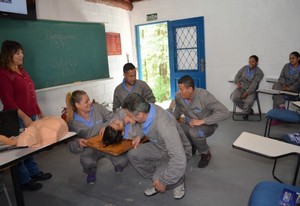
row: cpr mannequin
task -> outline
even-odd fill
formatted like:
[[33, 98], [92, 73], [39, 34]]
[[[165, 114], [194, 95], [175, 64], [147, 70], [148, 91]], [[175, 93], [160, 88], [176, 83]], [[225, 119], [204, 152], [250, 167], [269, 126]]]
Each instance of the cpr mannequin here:
[[36, 147], [40, 147], [46, 145], [52, 144], [56, 142], [66, 135], [68, 132], [68, 127], [66, 123], [62, 118], [54, 116], [50, 117], [45, 117], [45, 118], [34, 121], [29, 127], [25, 128], [25, 131], [15, 138], [8, 138], [2, 135], [0, 135], [0, 142], [3, 142], [4, 144], [21, 146]]

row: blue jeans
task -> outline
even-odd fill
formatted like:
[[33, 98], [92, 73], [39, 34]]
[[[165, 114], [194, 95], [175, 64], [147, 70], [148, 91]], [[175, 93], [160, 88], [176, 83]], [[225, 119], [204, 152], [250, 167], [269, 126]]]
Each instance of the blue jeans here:
[[[20, 177], [21, 184], [25, 184], [27, 183], [31, 180], [31, 176], [33, 176], [39, 173], [40, 172], [35, 161], [33, 156], [31, 156], [26, 159], [22, 161], [17, 164], [19, 175], [19, 179]], [[19, 121], [20, 128], [24, 128], [24, 124], [22, 120], [20, 118]], [[33, 121], [37, 119], [37, 116], [32, 116], [31, 118]]]

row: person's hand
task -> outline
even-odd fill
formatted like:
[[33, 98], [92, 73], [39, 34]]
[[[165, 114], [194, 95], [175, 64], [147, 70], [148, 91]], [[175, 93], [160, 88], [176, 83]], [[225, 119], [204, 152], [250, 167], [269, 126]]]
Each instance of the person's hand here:
[[41, 112], [42, 113], [38, 114], [38, 118], [41, 119], [45, 117], [45, 115]]
[[87, 145], [86, 146], [87, 140], [85, 139], [81, 138], [80, 137], [79, 142], [80, 147], [86, 147]]
[[248, 96], [248, 94], [246, 92], [242, 94], [240, 98], [243, 99], [247, 98]]
[[203, 119], [192, 119], [189, 123], [190, 126], [192, 127], [196, 126], [200, 126], [206, 123], [205, 122]]
[[33, 122], [31, 118], [27, 116], [27, 118], [26, 116], [23, 120], [24, 124], [25, 127], [29, 127], [32, 122]]
[[289, 86], [285, 84], [284, 84], [282, 88], [282, 90], [287, 91], [289, 91]]
[[157, 180], [154, 180], [152, 184], [152, 185], [156, 190], [157, 191], [161, 193], [165, 192], [166, 188], [166, 185], [162, 184], [159, 180], [158, 178]]
[[104, 127], [100, 129], [99, 134], [101, 136], [103, 136], [105, 128], [106, 127]]
[[124, 123], [127, 124], [129, 123], [134, 124], [136, 123], [133, 119], [126, 115], [124, 119]]
[[238, 88], [238, 89], [242, 87], [242, 86], [241, 82], [237, 82], [236, 84], [236, 88]]
[[134, 148], [135, 150], [140, 144], [141, 138], [138, 136], [136, 137], [132, 140], [132, 145]]

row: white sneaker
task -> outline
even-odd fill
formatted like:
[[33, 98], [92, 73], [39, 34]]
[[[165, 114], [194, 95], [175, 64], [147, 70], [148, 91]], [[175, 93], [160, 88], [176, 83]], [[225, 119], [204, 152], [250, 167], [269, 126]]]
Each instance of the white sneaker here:
[[154, 187], [149, 188], [144, 191], [144, 193], [145, 195], [149, 197], [154, 195], [158, 193]]
[[176, 199], [180, 199], [184, 197], [185, 193], [185, 186], [183, 182], [181, 185], [173, 189], [173, 197]]

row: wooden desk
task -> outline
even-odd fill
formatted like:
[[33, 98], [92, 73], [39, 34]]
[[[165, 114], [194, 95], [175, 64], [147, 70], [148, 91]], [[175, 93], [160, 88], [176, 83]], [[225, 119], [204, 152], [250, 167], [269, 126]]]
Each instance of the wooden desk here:
[[10, 167], [11, 174], [17, 203], [18, 206], [23, 206], [25, 205], [24, 201], [23, 194], [19, 178], [19, 175], [17, 167], [17, 163], [25, 159], [30, 156], [40, 152], [53, 146], [65, 141], [70, 138], [76, 135], [76, 133], [74, 132], [68, 132], [68, 134], [66, 135], [56, 143], [37, 148], [25, 148], [21, 149], [9, 150], [1, 152], [0, 157], [0, 170]]
[[246, 132], [243, 132], [236, 140], [233, 144], [233, 148], [239, 149], [250, 153], [265, 157], [270, 158], [275, 160], [272, 173], [274, 178], [279, 181], [282, 182], [274, 175], [276, 165], [276, 161], [278, 158], [285, 157], [291, 155], [297, 155], [298, 157], [297, 166], [296, 164], [296, 169], [293, 180], [293, 185], [295, 185], [297, 178], [299, 169], [300, 161], [300, 147], [295, 145], [276, 140], [261, 136]]

